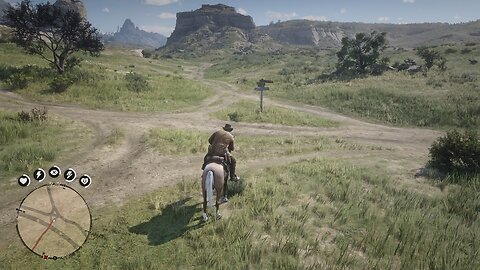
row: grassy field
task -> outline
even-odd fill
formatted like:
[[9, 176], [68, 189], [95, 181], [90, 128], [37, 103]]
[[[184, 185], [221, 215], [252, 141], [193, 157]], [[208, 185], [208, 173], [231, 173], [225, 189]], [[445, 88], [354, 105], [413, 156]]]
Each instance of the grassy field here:
[[[434, 48], [447, 58], [447, 72], [432, 70], [425, 77], [421, 74], [411, 75], [407, 73], [392, 71], [380, 76], [374, 76], [346, 81], [330, 81], [322, 82], [319, 75], [334, 71], [336, 58], [333, 52], [311, 49], [304, 51], [293, 51], [280, 55], [260, 54], [256, 55], [234, 56], [212, 66], [206, 73], [207, 77], [226, 81], [239, 85], [241, 89], [252, 92], [256, 81], [264, 77], [275, 81], [267, 95], [307, 104], [324, 106], [349, 115], [358, 116], [375, 121], [401, 126], [416, 126], [446, 129], [454, 127], [467, 128], [480, 128], [480, 73], [477, 65], [471, 65], [467, 59], [480, 59], [480, 44], [471, 46], [459, 45], [447, 45]], [[415, 51], [399, 52], [389, 51], [385, 54], [390, 57], [392, 63], [396, 61], [402, 62], [407, 58], [415, 58], [420, 65], [423, 61], [415, 55]]]
[[405, 190], [384, 172], [373, 171], [337, 161], [323, 160], [309, 160], [286, 166], [248, 173], [243, 183], [233, 187], [234, 192], [228, 204], [221, 206], [224, 219], [218, 222], [201, 223], [200, 187], [198, 181], [189, 180], [130, 201], [121, 207], [110, 207], [94, 210], [93, 230], [87, 243], [73, 256], [57, 261], [42, 261], [37, 259], [22, 246], [10, 247], [0, 260], [5, 269], [38, 268], [53, 267], [67, 269], [310, 269], [475, 269], [480, 267], [478, 239], [480, 235], [480, 225], [477, 213], [480, 187], [476, 185], [462, 187], [445, 184], [443, 192], [428, 194]]
[[[390, 150], [372, 146], [361, 145], [339, 140], [335, 140], [320, 136], [309, 137], [303, 136], [271, 136], [264, 135], [260, 136], [235, 136], [236, 150], [232, 153], [239, 159], [246, 160], [244, 159], [263, 158], [277, 156], [282, 156], [319, 151], [334, 150], [348, 150], [352, 151], [371, 150]], [[169, 129], [155, 128], [150, 131], [147, 142], [149, 146], [156, 150], [159, 154], [179, 156], [191, 154], [203, 154], [207, 152], [208, 138], [212, 134], [195, 131], [188, 131]]]
[[[74, 71], [72, 76], [78, 80], [67, 91], [61, 92], [54, 92], [49, 85], [56, 75], [47, 69], [46, 63], [37, 57], [24, 54], [21, 50], [11, 43], [1, 43], [0, 48], [0, 61], [7, 64], [2, 66], [3, 88], [9, 88], [9, 84], [5, 83], [7, 70], [13, 67], [23, 67], [27, 65], [34, 65], [33, 71], [26, 75], [29, 83], [25, 89], [19, 89], [15, 92], [34, 100], [46, 102], [80, 104], [95, 108], [130, 111], [172, 111], [181, 110], [187, 107], [196, 105], [212, 94], [210, 90], [199, 83], [181, 76], [177, 73], [182, 70], [181, 65], [163, 60], [149, 60], [134, 55], [130, 52], [118, 50], [107, 50], [98, 58], [80, 55], [85, 59], [80, 68]], [[135, 72], [144, 76], [148, 81], [150, 88], [137, 92], [127, 90], [125, 74], [129, 72]]]
[[[44, 122], [24, 122], [19, 120], [16, 114], [9, 112], [4, 112], [0, 111], [0, 160], [2, 161], [0, 165], [0, 179], [5, 179], [14, 175], [32, 172], [39, 167], [50, 165], [56, 160], [60, 158], [64, 158], [70, 152], [74, 151], [89, 139], [88, 130], [85, 126], [80, 125], [74, 121], [63, 119], [53, 116], [48, 120]], [[2, 188], [7, 188], [6, 182], [0, 183]]]
[[222, 120], [238, 122], [257, 123], [269, 123], [290, 126], [299, 126], [322, 127], [334, 127], [339, 125], [333, 121], [327, 120], [317, 116], [275, 106], [271, 106], [265, 105], [263, 113], [260, 113], [258, 102], [243, 100], [229, 107], [215, 113], [212, 115]]

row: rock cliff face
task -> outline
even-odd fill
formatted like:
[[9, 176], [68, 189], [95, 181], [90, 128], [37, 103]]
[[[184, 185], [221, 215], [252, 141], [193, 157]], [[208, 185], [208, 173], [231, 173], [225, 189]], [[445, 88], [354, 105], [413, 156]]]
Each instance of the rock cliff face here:
[[64, 10], [73, 10], [79, 13], [83, 19], [87, 20], [87, 12], [85, 7], [82, 1], [78, 0], [57, 0], [53, 5], [61, 8]]
[[341, 46], [341, 39], [346, 36], [351, 37], [360, 32], [369, 32], [373, 31], [382, 32], [386, 32], [389, 42], [392, 46], [405, 47], [414, 47], [428, 45], [436, 45], [448, 43], [463, 42], [467, 42], [471, 41], [476, 42], [480, 41], [480, 21], [458, 24], [435, 23], [407, 24], [400, 25], [396, 24], [378, 24], [356, 23], [332, 22], [325, 22], [302, 20], [293, 20], [256, 28], [258, 32], [269, 36], [274, 40], [278, 42], [294, 45], [312, 45], [327, 48], [335, 48]]
[[252, 17], [243, 15], [236, 12], [235, 8], [220, 4], [216, 5], [204, 5], [199, 9], [189, 12], [183, 12], [177, 13], [177, 18], [175, 30], [168, 39], [167, 44], [168, 45], [184, 40], [184, 38], [192, 34], [196, 34], [200, 31], [213, 33], [226, 28], [235, 28], [241, 31], [249, 31], [255, 28], [255, 26]]
[[4, 24], [5, 22], [5, 18], [4, 18], [6, 10], [9, 6], [9, 4], [3, 0], [0, 0], [0, 24]]
[[152, 48], [156, 48], [165, 45], [166, 41], [166, 37], [160, 34], [147, 32], [136, 27], [134, 23], [130, 19], [126, 19], [124, 23], [119, 32], [117, 32], [111, 37], [106, 40], [109, 44], [115, 45], [133, 47], [140, 47], [144, 48], [147, 47]]

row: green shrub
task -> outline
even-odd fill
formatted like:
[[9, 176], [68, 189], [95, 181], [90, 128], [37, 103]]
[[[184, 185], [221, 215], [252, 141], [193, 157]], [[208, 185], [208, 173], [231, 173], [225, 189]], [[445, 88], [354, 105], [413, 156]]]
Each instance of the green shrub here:
[[228, 115], [229, 120], [235, 122], [239, 122], [241, 117], [240, 118], [240, 114], [239, 113], [235, 111], [236, 112], [228, 113], [227, 117]]
[[34, 108], [30, 111], [32, 112], [27, 112], [23, 111], [19, 112], [17, 116], [19, 121], [24, 122], [42, 122], [47, 120], [48, 118], [47, 113], [48, 115], [48, 111], [45, 106], [43, 109]]
[[27, 87], [30, 79], [32, 78], [26, 76], [22, 74], [11, 74], [6, 81], [7, 84], [9, 88], [14, 90], [17, 89], [23, 89]]
[[60, 93], [66, 91], [73, 83], [73, 81], [70, 76], [66, 75], [62, 75], [54, 78], [49, 84], [50, 88], [53, 92]]
[[146, 78], [146, 77], [140, 74], [133, 72], [125, 74], [125, 79], [127, 82], [127, 88], [131, 91], [138, 92], [136, 93], [143, 91], [148, 90], [151, 88], [150, 87]]
[[463, 133], [454, 130], [439, 138], [433, 143], [429, 151], [429, 154], [431, 158], [429, 165], [443, 172], [450, 173], [480, 173], [480, 137], [476, 131], [467, 131]]
[[472, 50], [468, 48], [465, 48], [460, 51], [462, 55], [463, 54], [467, 54], [471, 52], [472, 52]]

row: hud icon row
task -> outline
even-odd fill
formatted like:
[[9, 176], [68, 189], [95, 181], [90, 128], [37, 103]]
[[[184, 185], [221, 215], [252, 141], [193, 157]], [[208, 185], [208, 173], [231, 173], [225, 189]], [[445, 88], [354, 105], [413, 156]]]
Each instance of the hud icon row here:
[[[63, 173], [64, 178], [68, 183], [72, 182], [76, 179], [77, 175], [74, 169], [70, 168]], [[33, 172], [33, 178], [39, 182], [42, 182], [46, 177], [46, 171], [41, 168], [39, 168]], [[52, 178], [58, 178], [62, 173], [60, 167], [56, 166], [52, 166], [48, 171], [48, 175]], [[85, 174], [79, 178], [79, 184], [86, 188], [90, 186], [91, 182], [91, 177]], [[30, 177], [26, 174], [24, 174], [18, 178], [18, 184], [23, 187], [29, 186], [30, 182]]]

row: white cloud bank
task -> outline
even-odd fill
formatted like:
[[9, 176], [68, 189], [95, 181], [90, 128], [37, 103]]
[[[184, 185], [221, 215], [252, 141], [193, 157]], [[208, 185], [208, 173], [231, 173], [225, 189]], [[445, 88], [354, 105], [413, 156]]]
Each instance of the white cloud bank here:
[[173, 13], [163, 12], [157, 16], [162, 19], [174, 19], [176, 18], [176, 14]]
[[109, 8], [104, 8], [103, 7], [102, 12], [107, 13], [111, 12], [110, 11]]
[[297, 12], [285, 13], [273, 11], [267, 11], [266, 14], [267, 18], [271, 20], [289, 20], [294, 18], [298, 16]]
[[403, 0], [403, 3], [415, 3], [415, 0]]
[[179, 0], [145, 0], [144, 3], [148, 5], [154, 5], [161, 6], [168, 5], [170, 4], [179, 2]]
[[243, 8], [237, 8], [236, 11], [241, 14], [243, 15], [247, 15], [248, 14], [246, 10]]
[[383, 22], [388, 21], [389, 21], [389, 17], [379, 17], [378, 20], [379, 21]]
[[306, 16], [302, 18], [306, 20], [317, 21], [327, 21], [327, 17], [325, 16]]

